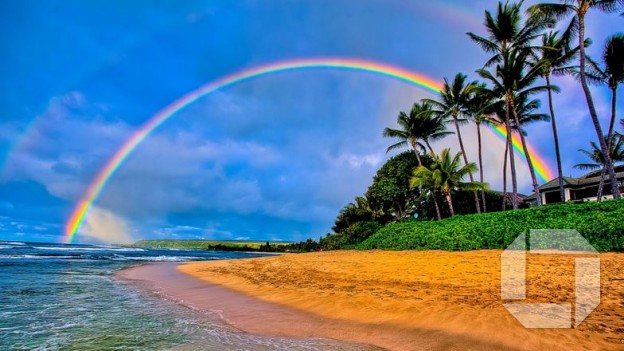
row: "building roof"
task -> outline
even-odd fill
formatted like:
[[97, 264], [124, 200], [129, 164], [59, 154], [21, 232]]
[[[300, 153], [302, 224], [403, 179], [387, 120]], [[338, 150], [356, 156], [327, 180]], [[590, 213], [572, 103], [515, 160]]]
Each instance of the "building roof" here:
[[[559, 187], [559, 177], [553, 179], [546, 183], [540, 186], [539, 187], [540, 190], [544, 190], [555, 189]], [[562, 176], [563, 182], [564, 187], [568, 186], [575, 186], [579, 185], [579, 179], [570, 177]]]
[[[602, 170], [596, 170], [588, 173], [578, 178], [562, 176], [564, 188], [577, 187], [591, 184], [595, 184], [599, 183]], [[539, 187], [540, 190], [549, 190], [558, 188], [559, 184], [559, 177], [558, 177], [544, 184]], [[620, 165], [615, 167], [616, 174], [616, 178], [620, 179], [624, 178], [624, 165]], [[606, 179], [608, 180], [609, 176], [607, 175]]]

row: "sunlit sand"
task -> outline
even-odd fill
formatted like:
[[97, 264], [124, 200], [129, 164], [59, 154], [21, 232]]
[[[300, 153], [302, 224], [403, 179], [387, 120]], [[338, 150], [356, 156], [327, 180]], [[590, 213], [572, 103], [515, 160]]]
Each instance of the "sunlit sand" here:
[[[601, 283], [602, 299], [598, 308], [576, 329], [526, 329], [505, 310], [500, 299], [500, 251], [448, 252], [433, 251], [373, 252], [338, 251], [306, 254], [292, 254], [268, 258], [190, 263], [179, 266], [178, 270], [187, 274], [260, 300], [301, 312], [301, 322], [314, 329], [311, 335], [367, 343], [395, 350], [465, 350], [476, 349], [525, 350], [563, 350], [578, 349], [595, 350], [624, 349], [624, 254], [609, 253], [600, 255], [602, 275]], [[574, 302], [574, 256], [529, 255], [527, 267], [527, 302]], [[245, 330], [262, 333], [305, 336], [306, 330], [290, 320], [289, 325], [280, 322], [279, 316], [245, 315], [244, 306], [232, 307], [239, 312], [228, 315], [228, 308], [221, 306], [225, 318]]]

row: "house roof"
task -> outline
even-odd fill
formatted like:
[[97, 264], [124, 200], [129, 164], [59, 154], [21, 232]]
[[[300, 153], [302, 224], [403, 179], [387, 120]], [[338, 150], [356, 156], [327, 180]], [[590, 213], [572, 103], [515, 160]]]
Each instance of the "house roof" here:
[[[578, 178], [562, 176], [564, 187], [575, 187], [582, 186], [590, 184], [597, 184], [600, 180], [601, 170], [597, 170], [588, 173]], [[540, 190], [549, 190], [558, 188], [559, 184], [559, 177], [558, 177], [544, 184], [539, 187]], [[617, 179], [624, 179], [624, 165], [615, 166], [616, 176]], [[607, 175], [606, 179], [608, 180], [609, 176]]]
[[[544, 190], [555, 189], [559, 187], [559, 177], [553, 179], [546, 183], [540, 186], [539, 187], [540, 190]], [[579, 179], [570, 177], [562, 176], [563, 183], [564, 187], [569, 186], [575, 186], [579, 185]]]

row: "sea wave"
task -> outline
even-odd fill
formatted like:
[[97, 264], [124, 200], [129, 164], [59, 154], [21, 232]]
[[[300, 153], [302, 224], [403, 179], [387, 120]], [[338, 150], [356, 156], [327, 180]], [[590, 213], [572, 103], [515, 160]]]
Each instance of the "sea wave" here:
[[104, 251], [127, 252], [142, 252], [146, 250], [139, 248], [131, 248], [109, 247], [72, 247], [66, 246], [68, 247], [44, 246], [34, 246], [33, 249], [45, 250], [68, 251]]
[[144, 261], [165, 262], [177, 262], [197, 260], [206, 260], [206, 257], [184, 256], [166, 256], [123, 256], [112, 257], [111, 260], [118, 261]]
[[74, 259], [79, 258], [79, 256], [75, 256], [55, 255], [36, 255], [24, 254], [22, 255], [0, 255], [0, 259]]
[[19, 246], [24, 246], [27, 244], [23, 242], [11, 241], [0, 241], [0, 245], [4, 245]]

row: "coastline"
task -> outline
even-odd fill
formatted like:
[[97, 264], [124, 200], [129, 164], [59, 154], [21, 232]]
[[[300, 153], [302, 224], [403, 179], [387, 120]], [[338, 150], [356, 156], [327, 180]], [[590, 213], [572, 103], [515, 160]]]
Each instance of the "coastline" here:
[[[305, 254], [296, 254], [239, 260], [193, 262], [180, 265], [160, 264], [135, 267], [119, 273], [122, 278], [142, 281], [157, 287], [167, 297], [194, 309], [218, 311], [226, 323], [251, 334], [293, 337], [325, 338], [376, 346], [392, 350], [453, 350], [606, 349], [624, 349], [624, 344], [616, 339], [624, 326], [616, 323], [615, 330], [602, 327], [608, 318], [616, 319], [624, 317], [624, 307], [621, 303], [624, 292], [620, 275], [603, 281], [603, 288], [607, 293], [602, 304], [579, 329], [531, 330], [523, 328], [501, 305], [495, 281], [500, 281], [500, 273], [493, 272], [498, 265], [499, 251], [481, 251], [460, 253], [434, 252], [359, 252], [342, 251]], [[622, 272], [624, 254], [603, 254], [603, 270]]]
[[[147, 263], [123, 269], [115, 274], [118, 279], [135, 284], [145, 290], [197, 311], [216, 313], [228, 326], [245, 333], [257, 335], [295, 338], [326, 339], [342, 342], [347, 346], [351, 343], [355, 348], [365, 350], [380, 350], [376, 346], [349, 339], [324, 337], [314, 333], [314, 328], [324, 325], [325, 321], [304, 312], [265, 302], [242, 293], [214, 284], [208, 284], [201, 280], [180, 272], [177, 267], [185, 263], [175, 262], [159, 262], [157, 263]], [[262, 316], [262, 322], [272, 321], [268, 324], [258, 323], [258, 316]], [[287, 325], [296, 329], [280, 329]], [[274, 320], [279, 320], [279, 324], [273, 324]]]

